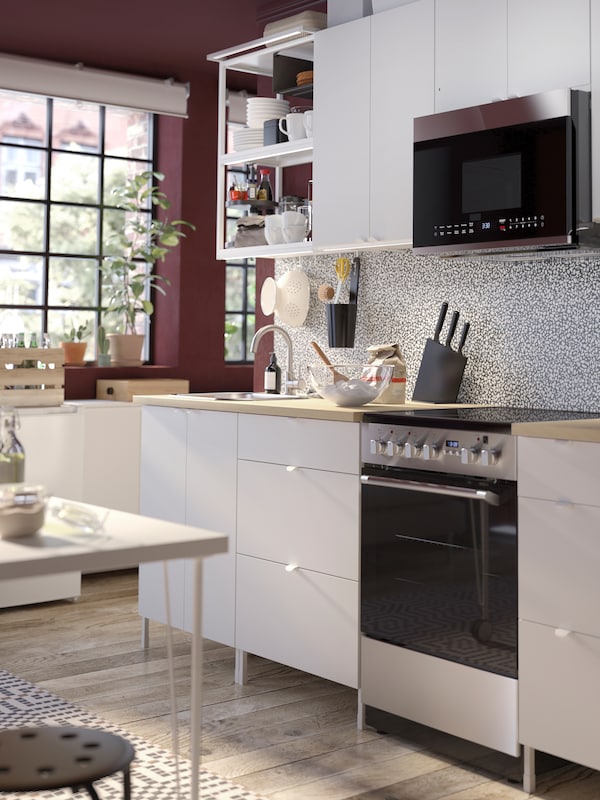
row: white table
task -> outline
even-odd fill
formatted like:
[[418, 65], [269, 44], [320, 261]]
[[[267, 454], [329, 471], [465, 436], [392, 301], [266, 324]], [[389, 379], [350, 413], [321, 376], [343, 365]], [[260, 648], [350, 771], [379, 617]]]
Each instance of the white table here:
[[[213, 531], [165, 521], [130, 513], [77, 503], [77, 507], [105, 517], [103, 528], [93, 533], [82, 532], [57, 518], [49, 511], [42, 531], [32, 536], [9, 540], [0, 538], [0, 579], [41, 576], [70, 571], [94, 572], [135, 567], [138, 563], [184, 558], [195, 558], [195, 596], [192, 644], [191, 707], [191, 762], [192, 800], [198, 800], [199, 792], [202, 661], [201, 605], [202, 593], [202, 559], [213, 554], [226, 552], [228, 548], [227, 536]], [[52, 498], [52, 506], [71, 501]]]

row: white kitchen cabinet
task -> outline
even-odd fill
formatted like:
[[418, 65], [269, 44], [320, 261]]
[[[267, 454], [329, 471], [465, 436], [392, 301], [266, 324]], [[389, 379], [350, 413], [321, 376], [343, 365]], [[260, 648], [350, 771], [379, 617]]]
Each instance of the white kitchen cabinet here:
[[280, 417], [239, 415], [236, 628], [236, 646], [241, 649], [353, 687], [358, 687], [359, 597], [359, 424]]
[[519, 740], [525, 745], [599, 770], [600, 760], [597, 743], [600, 732], [600, 698], [597, 687], [600, 670], [600, 625], [597, 612], [600, 602], [597, 574], [598, 555], [600, 551], [600, 498], [597, 491], [597, 467], [600, 456], [600, 444], [520, 437], [518, 445], [519, 507]]
[[315, 35], [314, 50], [315, 77], [314, 98], [313, 209], [313, 243], [316, 248], [365, 243], [370, 235], [370, 135], [371, 17], [366, 17], [321, 31]]
[[317, 249], [409, 246], [412, 239], [412, 198], [413, 118], [434, 112], [434, 0], [423, 0], [320, 32], [315, 37], [315, 73], [314, 214], [313, 241]]
[[[148, 406], [142, 409], [141, 483], [141, 513], [172, 521], [190, 524], [226, 533], [233, 542], [235, 535], [237, 415], [220, 412], [198, 411]], [[234, 645], [234, 556], [232, 552], [214, 557], [214, 564], [205, 564], [203, 568], [203, 629], [205, 637], [230, 645]], [[171, 625], [190, 632], [193, 624], [193, 565], [188, 559], [169, 562], [168, 582]], [[162, 564], [140, 565], [139, 588], [139, 612], [142, 617], [165, 623], [167, 618]]]
[[434, 113], [434, 0], [420, 0], [371, 17], [371, 109], [370, 184], [371, 188], [370, 235], [373, 241], [409, 244], [412, 240], [413, 154], [413, 118]]
[[508, 0], [508, 96], [522, 96], [555, 89], [572, 88], [589, 89], [590, 81], [590, 0], [512, 0]]
[[506, 98], [507, 94], [507, 0], [436, 0], [435, 7], [435, 112], [441, 112], [476, 105]]

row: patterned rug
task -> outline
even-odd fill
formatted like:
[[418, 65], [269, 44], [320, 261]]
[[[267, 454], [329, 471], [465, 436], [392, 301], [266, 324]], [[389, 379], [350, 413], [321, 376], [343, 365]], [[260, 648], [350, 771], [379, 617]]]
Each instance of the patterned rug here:
[[[74, 725], [91, 728], [97, 728], [123, 736], [134, 746], [136, 755], [131, 767], [132, 787], [132, 800], [177, 800], [177, 766], [175, 758], [169, 753], [124, 730], [25, 681], [0, 669], [0, 729], [24, 726], [49, 725]], [[203, 769], [201, 773], [200, 800], [260, 800], [258, 796]], [[94, 783], [101, 800], [123, 800], [122, 774], [118, 774]], [[40, 800], [68, 800], [74, 796], [69, 789], [15, 794], [1, 793], [2, 800], [22, 800], [29, 798]], [[181, 798], [190, 798], [190, 761], [179, 758], [179, 782]], [[77, 795], [85, 798], [87, 794]]]

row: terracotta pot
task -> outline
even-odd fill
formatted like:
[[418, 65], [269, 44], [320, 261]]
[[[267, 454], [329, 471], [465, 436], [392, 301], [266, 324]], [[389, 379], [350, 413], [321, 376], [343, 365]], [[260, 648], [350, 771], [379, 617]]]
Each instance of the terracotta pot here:
[[141, 357], [144, 341], [144, 334], [121, 334], [112, 333], [106, 335], [110, 342], [111, 366], [141, 366], [143, 362]]
[[85, 365], [84, 359], [87, 346], [87, 342], [73, 341], [64, 341], [60, 343], [64, 353], [65, 364], [81, 366]]

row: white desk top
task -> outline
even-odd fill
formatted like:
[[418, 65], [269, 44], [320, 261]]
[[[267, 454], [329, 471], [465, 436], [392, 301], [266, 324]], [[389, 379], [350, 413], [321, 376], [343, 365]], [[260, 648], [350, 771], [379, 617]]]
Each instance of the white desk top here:
[[[27, 577], [74, 571], [99, 571], [133, 567], [143, 562], [168, 560], [185, 557], [200, 558], [228, 551], [228, 539], [226, 535], [213, 531], [85, 504], [77, 503], [77, 506], [106, 516], [102, 530], [94, 533], [83, 532], [57, 518], [48, 510], [44, 527], [36, 535], [15, 539], [0, 539], [0, 579]], [[61, 500], [53, 498], [51, 503]]]

